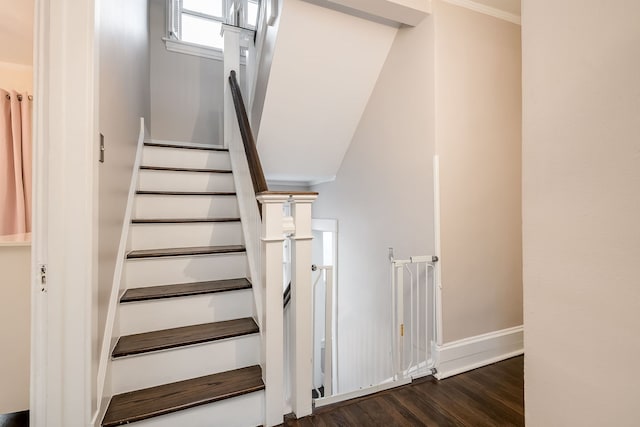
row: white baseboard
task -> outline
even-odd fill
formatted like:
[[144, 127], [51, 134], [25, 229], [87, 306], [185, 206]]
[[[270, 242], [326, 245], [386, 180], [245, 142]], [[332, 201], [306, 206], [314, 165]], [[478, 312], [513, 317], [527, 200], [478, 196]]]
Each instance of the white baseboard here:
[[441, 346], [436, 346], [436, 379], [442, 379], [484, 366], [504, 360], [524, 353], [524, 342], [523, 325], [492, 332], [448, 343]]

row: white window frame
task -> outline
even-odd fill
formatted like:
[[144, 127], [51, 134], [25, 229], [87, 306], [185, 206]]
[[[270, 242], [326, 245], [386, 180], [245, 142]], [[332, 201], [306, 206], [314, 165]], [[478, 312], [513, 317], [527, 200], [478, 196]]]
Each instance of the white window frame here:
[[[242, 10], [244, 15], [241, 19], [246, 21], [247, 7], [248, 2], [260, 4], [258, 0], [221, 0], [222, 4], [223, 16], [219, 16], [210, 15], [182, 8], [182, 0], [166, 0], [166, 36], [162, 38], [168, 51], [192, 55], [222, 61], [224, 57], [223, 49], [185, 41], [181, 40], [181, 26], [182, 22], [181, 18], [183, 13], [210, 20], [220, 22], [224, 24], [232, 19], [225, 19], [232, 9], [238, 4], [243, 5]], [[246, 60], [244, 54], [241, 58], [241, 64], [245, 66]], [[254, 25], [247, 25], [248, 29], [256, 30]]]

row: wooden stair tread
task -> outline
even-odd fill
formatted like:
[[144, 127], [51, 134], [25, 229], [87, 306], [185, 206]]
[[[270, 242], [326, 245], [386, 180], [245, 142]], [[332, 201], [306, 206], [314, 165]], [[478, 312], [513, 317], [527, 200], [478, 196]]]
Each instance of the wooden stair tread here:
[[236, 192], [208, 192], [186, 191], [158, 191], [142, 190], [138, 190], [135, 194], [142, 195], [173, 195], [202, 196], [236, 196]]
[[190, 247], [169, 248], [136, 250], [132, 251], [127, 254], [127, 259], [152, 258], [164, 257], [181, 256], [204, 255], [235, 253], [245, 252], [245, 247], [242, 245], [225, 245], [221, 246], [212, 246]]
[[265, 389], [260, 366], [248, 367], [144, 389], [117, 395], [112, 398], [102, 423], [102, 427], [112, 427], [146, 419], [157, 416], [250, 393]]
[[189, 223], [216, 223], [239, 222], [241, 218], [235, 218], [229, 217], [231, 218], [147, 218], [149, 219], [144, 218], [132, 219], [132, 224], [166, 224]]
[[140, 166], [140, 170], [164, 171], [187, 172], [217, 173], [228, 174], [232, 173], [232, 170], [220, 169], [196, 168], [169, 167], [159, 166]]
[[217, 146], [195, 146], [176, 144], [167, 143], [145, 142], [144, 144], [145, 146], [154, 147], [170, 148], [185, 149], [196, 150], [215, 151], [228, 152], [227, 148]]
[[260, 330], [252, 317], [232, 320], [180, 327], [124, 336], [120, 337], [112, 354], [115, 358], [185, 346], [256, 333]]
[[132, 288], [127, 290], [122, 297], [120, 301], [122, 303], [151, 300], [163, 299], [167, 298], [198, 295], [223, 292], [248, 289], [251, 289], [252, 285], [246, 278], [240, 278], [236, 279], [220, 280], [155, 286], [139, 288]]

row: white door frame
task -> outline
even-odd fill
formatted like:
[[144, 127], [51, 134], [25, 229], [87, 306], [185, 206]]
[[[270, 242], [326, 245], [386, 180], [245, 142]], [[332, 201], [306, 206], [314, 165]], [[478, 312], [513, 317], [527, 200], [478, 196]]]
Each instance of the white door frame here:
[[[97, 352], [96, 314], [95, 305], [97, 293], [97, 161], [98, 157], [97, 106], [98, 89], [95, 0], [35, 0], [34, 73], [34, 210], [32, 266], [31, 426], [65, 427], [88, 426], [95, 411], [95, 380], [93, 356]], [[46, 266], [46, 283], [43, 290], [40, 271], [42, 265]]]
[[332, 377], [332, 381], [335, 386], [333, 393], [334, 395], [338, 393], [339, 388], [338, 377], [338, 366], [337, 362], [338, 354], [338, 308], [339, 296], [337, 291], [338, 277], [338, 219], [322, 219], [312, 218], [312, 231], [329, 232], [333, 232], [333, 245], [334, 251], [332, 264], [333, 266], [333, 297], [334, 301], [333, 322], [333, 338], [332, 359], [336, 362], [333, 367]]

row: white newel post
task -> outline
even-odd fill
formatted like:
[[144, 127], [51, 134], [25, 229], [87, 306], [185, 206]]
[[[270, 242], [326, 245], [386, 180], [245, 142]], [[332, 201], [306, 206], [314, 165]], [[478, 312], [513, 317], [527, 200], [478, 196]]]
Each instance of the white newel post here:
[[312, 213], [311, 209], [313, 201], [318, 197], [316, 193], [291, 195], [292, 214], [296, 232], [291, 236], [292, 248], [292, 262], [291, 267], [292, 277], [291, 298], [292, 361], [293, 365], [292, 374], [292, 410], [298, 418], [312, 414], [313, 363], [312, 358], [313, 349], [312, 288], [312, 232], [311, 225]]
[[241, 29], [230, 25], [222, 24], [222, 31], [224, 42], [224, 72], [223, 76], [224, 98], [224, 147], [228, 148], [234, 136], [237, 120], [235, 110], [234, 104], [228, 79], [231, 71], [236, 71], [236, 76], [240, 84], [240, 41]]
[[271, 194], [258, 194], [257, 199], [262, 205], [262, 230], [261, 234], [262, 248], [262, 282], [264, 287], [265, 301], [264, 319], [262, 324], [265, 330], [263, 347], [264, 353], [263, 378], [266, 386], [265, 391], [265, 422], [268, 427], [283, 423], [284, 401], [284, 347], [283, 300], [283, 262], [284, 226], [283, 204], [289, 200], [289, 195]]

